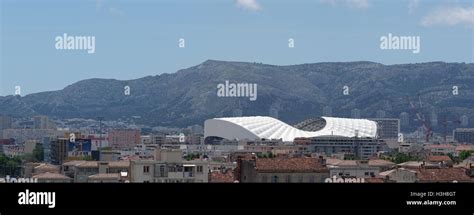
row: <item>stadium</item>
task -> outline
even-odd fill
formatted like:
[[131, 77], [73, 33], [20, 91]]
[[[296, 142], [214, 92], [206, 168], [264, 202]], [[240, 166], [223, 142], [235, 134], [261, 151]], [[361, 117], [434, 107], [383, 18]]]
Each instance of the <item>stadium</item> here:
[[204, 133], [205, 139], [210, 138], [221, 138], [229, 140], [245, 140], [268, 139], [280, 139], [286, 142], [290, 142], [297, 138], [305, 138], [331, 136], [348, 138], [357, 137], [366, 138], [364, 137], [375, 138], [377, 135], [377, 126], [376, 122], [370, 120], [362, 119], [337, 118], [331, 117], [324, 117], [306, 120], [294, 126], [289, 125], [286, 123], [274, 118], [266, 116], [251, 116], [249, 117], [241, 117], [215, 118], [206, 120], [204, 126]]

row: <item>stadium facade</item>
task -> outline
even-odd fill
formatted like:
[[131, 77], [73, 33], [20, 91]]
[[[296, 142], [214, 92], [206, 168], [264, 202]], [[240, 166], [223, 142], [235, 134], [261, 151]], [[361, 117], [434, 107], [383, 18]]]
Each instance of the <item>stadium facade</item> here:
[[[205, 121], [204, 134], [205, 138], [214, 137], [232, 140], [244, 140], [267, 139], [280, 139], [286, 142], [290, 142], [297, 138], [303, 138], [324, 137], [328, 136], [350, 138], [354, 137], [363, 138], [377, 138], [377, 123], [373, 121], [364, 119], [335, 118], [333, 117], [323, 117], [310, 121], [301, 123], [294, 127], [274, 118], [266, 116], [251, 116], [249, 117], [240, 117], [218, 118], [210, 119]], [[306, 127], [311, 127], [311, 129], [303, 129]]]

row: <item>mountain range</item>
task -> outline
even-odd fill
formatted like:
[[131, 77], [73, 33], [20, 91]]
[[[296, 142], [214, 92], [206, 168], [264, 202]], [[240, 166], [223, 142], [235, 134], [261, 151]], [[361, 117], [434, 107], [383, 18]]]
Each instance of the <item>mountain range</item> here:
[[[411, 127], [421, 125], [415, 119], [415, 110], [410, 106], [409, 99], [415, 105], [417, 110], [429, 119], [436, 115], [439, 121], [459, 119], [463, 114], [470, 119], [472, 126], [474, 118], [474, 64], [436, 62], [390, 65], [364, 61], [349, 62], [316, 63], [282, 66], [255, 63], [208, 60], [200, 64], [168, 75], [168, 73], [131, 80], [99, 79], [89, 79], [80, 81], [70, 85], [61, 90], [36, 93], [23, 96], [0, 96], [0, 113], [17, 117], [44, 115], [60, 118], [96, 118], [100, 116], [106, 119], [116, 119], [124, 117], [139, 116], [138, 122], [153, 126], [184, 126], [203, 123], [207, 119], [216, 117], [233, 116], [271, 115], [291, 124], [313, 117], [323, 115], [324, 107], [337, 117], [350, 117], [352, 110], [359, 109], [361, 118], [375, 118], [377, 111], [384, 111], [386, 117], [398, 118], [402, 112], [408, 113]], [[257, 99], [252, 101], [245, 97], [217, 97], [217, 86], [227, 81], [237, 83], [254, 83], [258, 85]], [[125, 95], [125, 86], [130, 86], [130, 95]], [[453, 94], [454, 88], [459, 92]]]

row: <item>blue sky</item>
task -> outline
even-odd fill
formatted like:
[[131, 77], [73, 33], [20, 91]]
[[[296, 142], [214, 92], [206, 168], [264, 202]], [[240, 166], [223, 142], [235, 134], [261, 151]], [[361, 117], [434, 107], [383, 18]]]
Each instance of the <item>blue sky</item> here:
[[[169, 0], [42, 0], [1, 0], [0, 95], [12, 95], [17, 85], [22, 87], [22, 95], [43, 91], [58, 90], [77, 81], [90, 78], [111, 78], [123, 80], [164, 73], [169, 73], [198, 64], [208, 59], [257, 62], [281, 65], [307, 63], [364, 60], [392, 64], [438, 61], [474, 63], [473, 51], [474, 7], [472, 0], [402, 0], [398, 1], [366, 0]], [[96, 36], [96, 52], [88, 55], [86, 51], [67, 51], [55, 49], [55, 37], [64, 33], [75, 36]], [[421, 36], [421, 52], [415, 55], [410, 51], [389, 51], [380, 49], [380, 37], [390, 34], [403, 36]], [[186, 39], [186, 48], [180, 49], [177, 42], [181, 38]], [[288, 38], [295, 39], [295, 48], [288, 48]]]

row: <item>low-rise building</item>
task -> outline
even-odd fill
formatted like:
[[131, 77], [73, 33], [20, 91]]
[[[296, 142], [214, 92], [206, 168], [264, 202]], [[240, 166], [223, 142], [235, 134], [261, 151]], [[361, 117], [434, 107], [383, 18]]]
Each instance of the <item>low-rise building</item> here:
[[426, 147], [430, 152], [431, 154], [436, 155], [447, 155], [452, 154], [453, 156], [456, 152], [456, 146], [455, 146], [451, 144], [431, 144], [426, 146]]
[[417, 182], [428, 183], [445, 183], [468, 182], [474, 182], [471, 178], [467, 173], [466, 169], [462, 168], [441, 168], [437, 169], [429, 168], [421, 168], [415, 171], [417, 171]]
[[320, 158], [303, 157], [297, 158], [257, 158], [253, 157], [252, 159], [240, 159], [238, 162], [238, 166], [236, 169], [236, 180], [242, 183], [253, 183], [257, 182], [262, 183], [322, 183], [329, 177], [329, 170], [325, 165], [324, 159]]
[[234, 174], [232, 169], [225, 169], [223, 170], [211, 171], [208, 177], [209, 183], [234, 183], [235, 179], [234, 178]]
[[8, 157], [15, 157], [23, 155], [24, 153], [25, 148], [24, 145], [19, 145], [14, 144], [10, 145], [3, 145], [3, 150], [2, 150], [4, 155]]
[[404, 183], [413, 183], [417, 181], [417, 173], [415, 170], [411, 169], [400, 168], [396, 168], [394, 169], [382, 172], [379, 175], [379, 177], [383, 178], [387, 181], [389, 182]]
[[32, 176], [48, 172], [51, 173], [60, 173], [60, 167], [58, 166], [46, 163], [26, 163], [24, 166], [24, 176], [27, 177], [32, 177]]
[[395, 165], [395, 163], [389, 161], [383, 160], [345, 160], [333, 159], [329, 158], [326, 162], [328, 168], [329, 168], [331, 177], [336, 176], [336, 177], [355, 178], [372, 178], [377, 176], [381, 172], [393, 168]]
[[377, 155], [384, 145], [383, 141], [378, 139], [370, 138], [360, 138], [354, 137], [354, 138], [331, 136], [326, 136], [320, 137], [311, 138], [311, 143], [307, 147], [308, 151], [314, 153], [323, 153], [327, 156], [331, 156], [333, 154], [344, 153], [355, 158], [363, 160], [367, 160]]
[[453, 166], [453, 162], [449, 156], [445, 155], [429, 155], [425, 160], [425, 161], [430, 163], [434, 165], [439, 165], [439, 167], [451, 167]]
[[[128, 175], [130, 172], [130, 161], [84, 161], [73, 161], [65, 162], [62, 166], [62, 173], [69, 177], [73, 178], [74, 182], [78, 182], [82, 183], [89, 182], [89, 176], [98, 174], [122, 174], [123, 176], [119, 178], [120, 182], [124, 182], [129, 180]], [[93, 177], [94, 182], [101, 179], [99, 179]], [[100, 175], [98, 176], [104, 176]]]
[[453, 134], [454, 138], [457, 142], [462, 143], [474, 144], [474, 128], [456, 128], [453, 132]]
[[135, 182], [148, 183], [152, 182], [161, 183], [208, 183], [208, 162], [203, 160], [196, 160], [186, 161], [182, 159], [182, 152], [179, 150], [157, 150], [155, 157], [155, 160], [131, 160], [131, 172], [130, 176], [131, 182]]
[[114, 148], [129, 148], [137, 146], [141, 141], [140, 130], [130, 129], [114, 129], [109, 131], [108, 136], [108, 140], [109, 146], [113, 147]]

